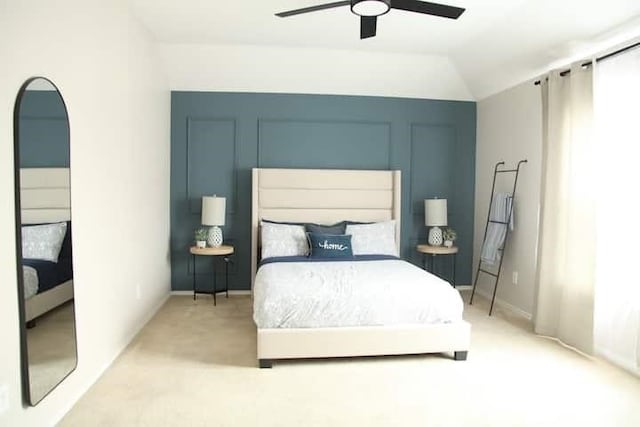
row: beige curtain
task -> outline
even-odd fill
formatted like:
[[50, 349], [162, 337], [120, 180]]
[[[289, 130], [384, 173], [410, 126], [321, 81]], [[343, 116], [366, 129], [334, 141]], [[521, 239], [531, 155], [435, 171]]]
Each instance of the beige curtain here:
[[598, 140], [597, 147], [598, 168], [601, 172], [597, 190], [598, 197], [598, 238], [594, 322], [594, 345], [596, 353], [625, 368], [640, 375], [640, 279], [637, 275], [640, 229], [637, 224], [640, 217], [640, 205], [637, 187], [640, 182], [640, 117], [638, 107], [640, 96], [640, 47], [599, 62], [595, 80], [595, 110]]
[[538, 245], [537, 298], [534, 319], [535, 333], [553, 337], [588, 354], [593, 354], [593, 320], [595, 265], [595, 223], [594, 182], [592, 175], [594, 171], [593, 102], [593, 75], [591, 67], [583, 68], [577, 63], [566, 76], [561, 76], [559, 72], [552, 72], [542, 84], [543, 110], [543, 154], [540, 217], [540, 232]]

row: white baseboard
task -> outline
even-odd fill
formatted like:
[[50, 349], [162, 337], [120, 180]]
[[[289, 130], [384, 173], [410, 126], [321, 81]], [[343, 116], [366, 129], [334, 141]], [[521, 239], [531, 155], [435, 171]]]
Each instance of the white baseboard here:
[[640, 378], [640, 367], [636, 366], [634, 362], [620, 357], [612, 352], [601, 349], [597, 351], [597, 356], [609, 363], [611, 363]]
[[[170, 295], [183, 296], [192, 296], [194, 291], [190, 290], [172, 290], [170, 294]], [[239, 295], [251, 295], [251, 291], [249, 290], [229, 290], [229, 295], [233, 296], [234, 295], [238, 296]]]
[[[532, 320], [532, 314], [527, 312], [520, 308], [497, 297], [496, 297], [495, 301], [495, 305], [501, 308], [509, 311], [530, 321]], [[485, 298], [490, 301], [492, 297], [491, 293], [481, 289], [477, 288], [475, 292], [479, 295]], [[468, 289], [470, 290], [473, 288], [469, 285]]]
[[[508, 310], [515, 314], [530, 320], [532, 319], [532, 315], [529, 313], [499, 298], [496, 298], [495, 304], [503, 309]], [[193, 296], [193, 291], [189, 290], [172, 290], [170, 294], [178, 296]], [[238, 295], [236, 296], [244, 295], [244, 296], [252, 294], [250, 290], [229, 290], [229, 295]], [[472, 291], [472, 285], [456, 285], [456, 289], [460, 291]], [[490, 293], [480, 289], [476, 289], [476, 293], [489, 300], [491, 299]]]

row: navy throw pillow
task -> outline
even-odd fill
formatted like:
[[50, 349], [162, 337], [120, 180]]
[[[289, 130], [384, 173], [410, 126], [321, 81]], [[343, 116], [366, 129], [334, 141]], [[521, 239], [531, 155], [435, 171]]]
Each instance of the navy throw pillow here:
[[345, 234], [346, 226], [347, 225], [344, 221], [333, 225], [322, 225], [310, 223], [305, 224], [305, 228], [306, 232], [310, 233], [323, 234], [337, 235], [341, 235]]
[[310, 257], [317, 258], [352, 258], [353, 254], [351, 242], [351, 235], [338, 235], [314, 233], [307, 233], [310, 249]]

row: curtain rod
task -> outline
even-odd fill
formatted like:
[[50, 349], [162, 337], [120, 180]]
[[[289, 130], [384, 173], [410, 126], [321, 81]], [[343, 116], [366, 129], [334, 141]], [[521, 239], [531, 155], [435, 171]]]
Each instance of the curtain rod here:
[[[632, 49], [640, 46], [640, 41], [630, 45], [622, 48], [615, 51], [602, 56], [595, 59], [596, 62], [599, 62], [620, 54]], [[567, 70], [560, 72], [560, 76], [564, 77], [565, 75], [570, 74], [571, 70], [567, 68]], [[580, 65], [583, 67], [587, 67], [591, 65], [593, 61], [588, 61]], [[539, 80], [534, 82], [534, 85], [540, 85], [541, 81]]]

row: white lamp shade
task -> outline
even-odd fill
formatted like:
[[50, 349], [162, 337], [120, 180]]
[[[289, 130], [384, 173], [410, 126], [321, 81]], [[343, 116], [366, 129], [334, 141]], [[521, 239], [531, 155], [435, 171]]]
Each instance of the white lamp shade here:
[[208, 196], [202, 196], [202, 210], [201, 221], [202, 225], [215, 226], [223, 226], [225, 223], [225, 214], [226, 200], [224, 197]]
[[430, 227], [439, 226], [447, 226], [447, 199], [425, 199], [425, 225]]

